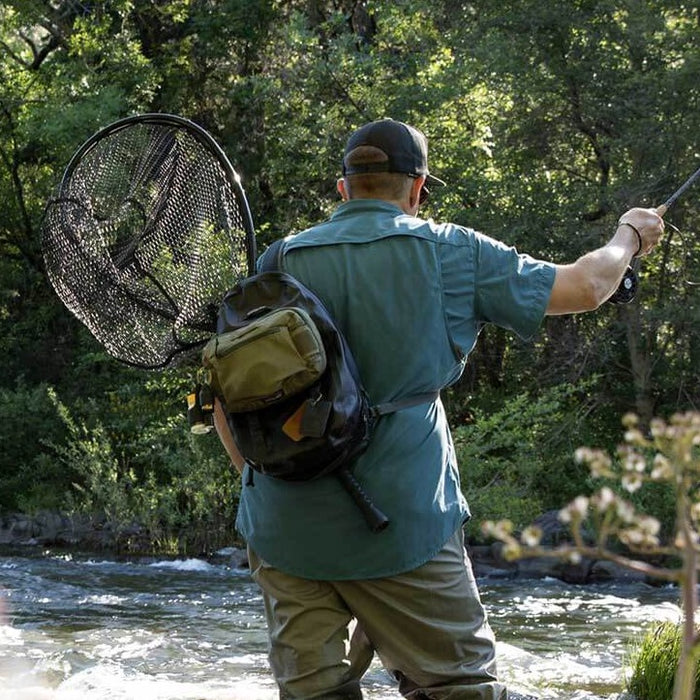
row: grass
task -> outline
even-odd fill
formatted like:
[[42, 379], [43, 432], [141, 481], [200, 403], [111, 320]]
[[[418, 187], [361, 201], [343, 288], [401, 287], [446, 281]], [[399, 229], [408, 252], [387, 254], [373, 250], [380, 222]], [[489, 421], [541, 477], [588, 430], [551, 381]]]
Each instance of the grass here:
[[[631, 661], [632, 669], [632, 674], [628, 682], [628, 691], [638, 700], [669, 700], [673, 695], [673, 688], [676, 668], [678, 663], [681, 641], [681, 626], [673, 623], [667, 622], [659, 625], [652, 630], [644, 637], [639, 646], [633, 653]], [[694, 694], [694, 700], [700, 700], [700, 673]]]

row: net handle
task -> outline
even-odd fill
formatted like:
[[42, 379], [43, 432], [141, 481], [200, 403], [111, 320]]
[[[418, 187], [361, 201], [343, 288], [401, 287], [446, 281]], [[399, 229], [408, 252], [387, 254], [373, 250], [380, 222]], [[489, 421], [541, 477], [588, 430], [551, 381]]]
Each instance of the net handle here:
[[211, 135], [203, 128], [194, 122], [181, 116], [165, 113], [144, 113], [123, 118], [114, 122], [99, 130], [83, 143], [70, 159], [58, 188], [60, 197], [75, 168], [82, 159], [96, 144], [107, 136], [135, 124], [151, 124], [185, 129], [198, 140], [216, 157], [236, 191], [238, 203], [241, 207], [246, 236], [246, 251], [248, 275], [254, 274], [257, 255], [253, 219], [245, 192], [239, 175], [234, 168], [223, 150]]

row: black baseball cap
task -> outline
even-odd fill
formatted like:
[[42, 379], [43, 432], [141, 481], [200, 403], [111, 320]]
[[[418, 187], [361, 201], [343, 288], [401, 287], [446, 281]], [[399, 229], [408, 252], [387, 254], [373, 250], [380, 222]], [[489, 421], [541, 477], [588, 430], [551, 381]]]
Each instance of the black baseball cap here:
[[[387, 118], [368, 123], [356, 130], [349, 138], [345, 147], [343, 165], [343, 175], [362, 174], [376, 172], [389, 172], [402, 173], [413, 177], [426, 176], [426, 185], [434, 185], [445, 186], [445, 182], [429, 173], [427, 161], [428, 148], [426, 136], [416, 128], [402, 122]], [[346, 158], [349, 153], [360, 146], [372, 146], [381, 150], [387, 155], [388, 160], [376, 163], [347, 165]]]

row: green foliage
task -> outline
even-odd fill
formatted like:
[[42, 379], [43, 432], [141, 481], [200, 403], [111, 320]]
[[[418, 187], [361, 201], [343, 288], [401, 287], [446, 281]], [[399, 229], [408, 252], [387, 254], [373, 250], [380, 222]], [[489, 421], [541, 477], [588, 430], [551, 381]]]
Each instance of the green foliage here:
[[[40, 251], [42, 211], [72, 154], [96, 129], [133, 112], [170, 111], [195, 120], [213, 133], [243, 177], [261, 246], [326, 217], [338, 201], [335, 185], [344, 141], [349, 131], [368, 119], [390, 116], [421, 126], [430, 140], [431, 169], [450, 185], [433, 193], [425, 215], [477, 228], [535, 256], [566, 263], [607, 238], [617, 215], [630, 204], [657, 204], [697, 168], [696, 135], [700, 128], [696, 8], [670, 0], [577, 0], [563, 4], [516, 0], [504, 5], [484, 0], [310, 1], [269, 0], [57, 2], [11, 0], [0, 6], [0, 206], [0, 384], [9, 433], [24, 436], [0, 460], [0, 507], [13, 508], [55, 503], [74, 480], [84, 487], [99, 477], [99, 461], [112, 490], [99, 497], [134, 516], [158, 514], [149, 527], [163, 523], [163, 542], [195, 519], [204, 524], [207, 498], [215, 501], [212, 512], [232, 513], [231, 487], [217, 466], [223, 458], [211, 441], [191, 445], [180, 412], [185, 375], [148, 375], [117, 365], [60, 304], [45, 276]], [[620, 414], [631, 409], [643, 416], [686, 409], [700, 402], [700, 333], [697, 288], [686, 282], [700, 280], [697, 238], [698, 197], [689, 192], [666, 217], [668, 234], [659, 254], [642, 261], [639, 301], [623, 309], [607, 306], [594, 314], [548, 319], [536, 339], [526, 344], [501, 329], [484, 328], [462, 380], [449, 391], [448, 404], [470, 501], [477, 517], [500, 509], [520, 520], [586, 484], [570, 459], [573, 439], [611, 445]], [[70, 433], [46, 398], [44, 386], [53, 386], [78, 432]], [[82, 471], [56, 460], [43, 435], [69, 450]], [[35, 406], [20, 425], [19, 406]], [[557, 394], [566, 385], [587, 387]]]
[[[673, 696], [674, 681], [680, 653], [682, 629], [679, 625], [668, 622], [659, 625], [647, 633], [632, 654], [630, 661], [632, 673], [627, 684], [629, 692], [638, 700], [667, 700]], [[700, 700], [700, 683], [696, 682], [693, 700]], [[700, 682], [700, 668], [695, 678]]]
[[566, 385], [545, 390], [536, 395], [522, 394], [507, 398], [502, 406], [487, 413], [474, 408], [473, 423], [454, 429], [455, 448], [464, 491], [474, 517], [472, 537], [479, 538], [478, 523], [484, 520], [508, 518], [520, 529], [543, 512], [559, 505], [564, 494], [574, 495], [587, 488], [587, 475], [573, 462], [573, 451], [582, 437], [584, 420], [582, 404], [587, 388], [582, 386], [577, 388]]
[[20, 381], [13, 389], [0, 388], [0, 472], [0, 511], [22, 510], [27, 511], [58, 507], [73, 478], [72, 468], [59, 463], [47, 451], [45, 445], [52, 442], [60, 442], [65, 434], [64, 427], [50, 398], [50, 390], [44, 385], [29, 387]]
[[138, 386], [134, 385], [123, 387], [111, 397], [111, 410], [102, 411], [103, 419], [99, 417], [96, 403], [89, 399], [81, 408], [85, 416], [79, 418], [51, 392], [56, 408], [68, 431], [68, 439], [53, 446], [59, 462], [73, 474], [73, 481], [63, 503], [70, 511], [102, 515], [115, 535], [118, 546], [128, 550], [148, 548], [207, 552], [232, 540], [239, 484], [215, 437], [196, 438], [190, 435], [184, 417], [184, 392], [179, 398], [176, 415], [166, 409], [168, 392], [177, 392], [184, 387], [184, 379], [171, 372]]
[[134, 479], [133, 471], [121, 465], [113, 450], [104, 428], [99, 422], [92, 428], [81, 422], [76, 422], [65, 405], [60, 402], [54, 392], [50, 392], [57, 409], [68, 431], [68, 439], [65, 444], [56, 444], [55, 448], [58, 459], [67, 467], [74, 470], [77, 477], [72, 485], [74, 493], [68, 494], [67, 499], [70, 509], [75, 511], [82, 510], [91, 514], [97, 513], [104, 514], [109, 525], [118, 533], [130, 520], [133, 514], [130, 506], [128, 492], [133, 485]]

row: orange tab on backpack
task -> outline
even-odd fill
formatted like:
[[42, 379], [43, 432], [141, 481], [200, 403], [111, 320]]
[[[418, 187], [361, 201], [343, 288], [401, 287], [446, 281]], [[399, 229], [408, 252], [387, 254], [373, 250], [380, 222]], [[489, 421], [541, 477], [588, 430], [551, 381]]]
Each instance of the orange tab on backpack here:
[[292, 441], [299, 442], [304, 436], [301, 431], [302, 419], [308, 403], [305, 400], [299, 407], [287, 420], [282, 426], [282, 430]]

